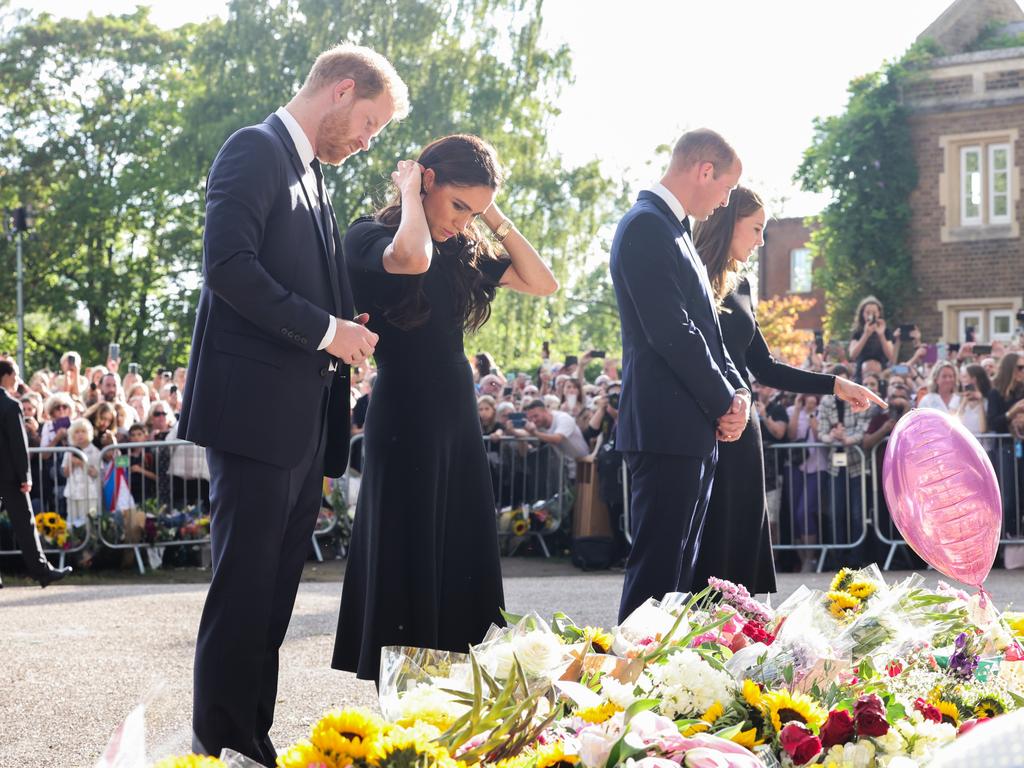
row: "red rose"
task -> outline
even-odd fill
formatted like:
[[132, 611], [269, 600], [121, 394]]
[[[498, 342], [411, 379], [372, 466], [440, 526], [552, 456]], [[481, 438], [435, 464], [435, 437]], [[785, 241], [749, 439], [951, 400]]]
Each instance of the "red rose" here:
[[917, 698], [914, 703], [914, 709], [922, 714], [925, 719], [938, 723], [942, 723], [942, 716], [939, 709], [922, 698]]
[[875, 693], [859, 697], [855, 705], [854, 714], [858, 736], [879, 737], [885, 735], [889, 729], [889, 725], [887, 721], [883, 702]]
[[855, 734], [854, 719], [847, 710], [832, 710], [819, 732], [823, 750], [829, 750], [832, 746], [845, 744], [853, 740]]
[[802, 765], [808, 762], [822, 751], [822, 742], [802, 724], [793, 722], [786, 725], [780, 733], [780, 744], [796, 765]]
[[903, 668], [901, 663], [897, 661], [892, 661], [887, 665], [886, 670], [889, 677], [892, 678], [898, 676], [902, 672]]

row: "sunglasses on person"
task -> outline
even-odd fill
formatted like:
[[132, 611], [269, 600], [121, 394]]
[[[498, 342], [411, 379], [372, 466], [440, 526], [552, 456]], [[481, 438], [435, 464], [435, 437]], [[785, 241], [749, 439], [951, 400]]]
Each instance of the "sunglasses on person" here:
[[167, 416], [167, 413], [162, 411], [158, 411], [160, 412], [153, 412], [152, 415], [154, 417], [163, 417]]

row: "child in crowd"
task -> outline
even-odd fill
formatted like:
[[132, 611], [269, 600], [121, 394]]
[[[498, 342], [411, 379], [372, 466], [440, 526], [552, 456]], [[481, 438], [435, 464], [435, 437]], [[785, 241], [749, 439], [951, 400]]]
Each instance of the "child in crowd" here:
[[62, 471], [67, 480], [64, 493], [68, 501], [68, 524], [72, 527], [80, 527], [85, 525], [89, 513], [97, 508], [98, 490], [97, 479], [99, 475], [100, 453], [93, 443], [93, 428], [88, 419], [78, 418], [70, 424], [68, 435], [70, 444], [85, 454], [88, 460], [84, 462], [81, 458], [69, 452], [63, 456]]

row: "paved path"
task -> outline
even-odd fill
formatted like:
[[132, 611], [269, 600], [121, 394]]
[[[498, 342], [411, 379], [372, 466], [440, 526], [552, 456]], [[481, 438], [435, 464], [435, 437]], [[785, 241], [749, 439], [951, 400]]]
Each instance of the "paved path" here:
[[[159, 584], [143, 580], [134, 583], [62, 584], [46, 589], [7, 586], [0, 595], [0, 768], [26, 765], [57, 768], [92, 767], [113, 729], [137, 702], [149, 700], [148, 742], [153, 759], [188, 750], [194, 639], [206, 590], [205, 583]], [[277, 718], [272, 735], [280, 748], [304, 736], [319, 714], [331, 707], [349, 705], [375, 706], [374, 685], [328, 668], [340, 598], [340, 564], [308, 567], [282, 654]], [[506, 597], [509, 611], [537, 610], [543, 617], [562, 609], [579, 622], [609, 627], [614, 623], [623, 575], [614, 573], [585, 574], [564, 563], [518, 558], [506, 561]], [[1024, 580], [1019, 572], [995, 571], [988, 585], [999, 605], [1024, 604]], [[828, 576], [780, 575], [780, 597], [786, 596], [802, 583], [817, 587], [827, 584]]]

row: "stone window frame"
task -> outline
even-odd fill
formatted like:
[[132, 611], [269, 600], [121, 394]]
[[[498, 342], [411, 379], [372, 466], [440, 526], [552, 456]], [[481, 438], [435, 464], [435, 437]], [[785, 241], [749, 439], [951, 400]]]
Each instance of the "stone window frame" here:
[[[1014, 297], [982, 297], [942, 300], [936, 301], [936, 306], [941, 315], [943, 327], [942, 340], [948, 342], [962, 342], [960, 331], [960, 312], [977, 312], [981, 318], [980, 327], [976, 329], [976, 340], [980, 343], [991, 343], [992, 319], [993, 313], [1010, 312], [1013, 316], [1024, 307], [1024, 300], [1019, 296]], [[1011, 323], [1011, 336], [1015, 329]]]
[[[1014, 216], [1021, 191], [1021, 168], [1017, 165], [1015, 149], [1019, 136], [1019, 128], [1007, 128], [968, 133], [942, 135], [938, 142], [944, 158], [944, 169], [939, 176], [939, 204], [946, 211], [940, 233], [942, 242], [963, 242], [977, 240], [1020, 238], [1020, 221]], [[962, 205], [964, 185], [962, 168], [965, 148], [979, 147], [982, 175], [981, 182], [982, 198], [980, 223], [962, 223]], [[990, 166], [991, 148], [1008, 144], [1009, 150], [1008, 220], [991, 221], [991, 203], [992, 199]]]

